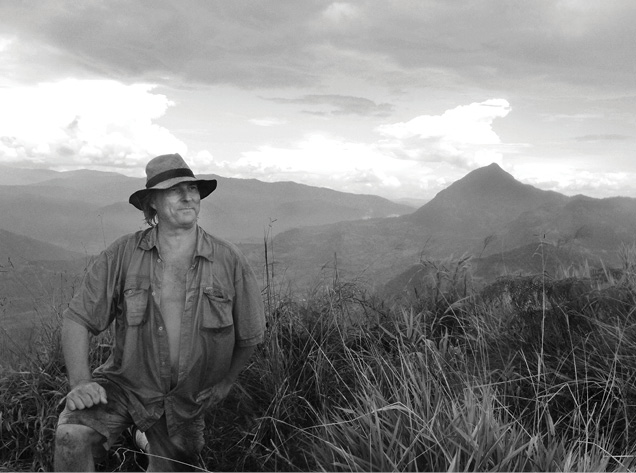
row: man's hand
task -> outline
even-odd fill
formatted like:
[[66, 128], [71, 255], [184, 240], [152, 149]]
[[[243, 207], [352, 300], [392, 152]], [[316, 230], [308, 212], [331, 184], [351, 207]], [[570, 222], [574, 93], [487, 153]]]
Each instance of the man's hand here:
[[101, 403], [106, 404], [107, 402], [106, 390], [100, 385], [93, 381], [85, 381], [78, 384], [70, 391], [66, 397], [66, 405], [70, 411], [86, 409]]
[[227, 381], [221, 381], [213, 386], [201, 392], [197, 397], [196, 401], [199, 403], [205, 403], [207, 404], [206, 408], [209, 408], [220, 402], [227, 397], [231, 389], [233, 384]]
[[206, 404], [205, 409], [209, 408], [220, 402], [227, 397], [239, 375], [240, 371], [245, 367], [249, 359], [256, 349], [256, 345], [252, 346], [242, 347], [234, 346], [230, 368], [225, 378], [215, 385], [199, 393], [196, 399], [197, 403]]

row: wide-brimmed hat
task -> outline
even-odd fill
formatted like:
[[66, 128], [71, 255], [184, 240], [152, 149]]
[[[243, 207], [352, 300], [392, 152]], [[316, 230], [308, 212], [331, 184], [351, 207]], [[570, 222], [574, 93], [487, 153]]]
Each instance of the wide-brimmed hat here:
[[129, 197], [129, 202], [140, 210], [143, 210], [142, 205], [143, 199], [148, 192], [157, 189], [167, 189], [182, 182], [195, 182], [199, 188], [200, 198], [203, 199], [213, 192], [217, 186], [217, 180], [197, 179], [182, 157], [178, 154], [168, 154], [155, 157], [149, 161], [146, 167], [146, 188], [135, 192]]

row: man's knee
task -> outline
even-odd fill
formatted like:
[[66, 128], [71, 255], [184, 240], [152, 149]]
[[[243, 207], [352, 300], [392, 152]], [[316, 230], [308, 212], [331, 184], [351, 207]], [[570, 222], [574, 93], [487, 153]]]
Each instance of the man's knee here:
[[87, 449], [91, 449], [95, 446], [104, 441], [104, 437], [91, 427], [77, 424], [64, 424], [58, 426], [55, 439], [56, 445], [56, 450], [63, 450], [69, 452], [79, 452]]

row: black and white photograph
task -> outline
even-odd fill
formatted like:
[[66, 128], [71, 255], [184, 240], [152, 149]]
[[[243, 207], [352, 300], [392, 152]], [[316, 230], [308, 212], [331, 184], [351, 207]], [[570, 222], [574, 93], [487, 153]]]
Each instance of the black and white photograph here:
[[617, 0], [0, 0], [0, 471], [636, 471], [636, 265], [636, 1]]

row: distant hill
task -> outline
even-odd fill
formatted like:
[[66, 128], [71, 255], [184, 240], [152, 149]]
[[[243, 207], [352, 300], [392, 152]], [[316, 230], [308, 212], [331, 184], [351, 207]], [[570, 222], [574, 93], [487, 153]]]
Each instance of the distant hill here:
[[499, 235], [508, 249], [528, 243], [539, 236], [547, 235], [560, 245], [573, 245], [598, 256], [603, 256], [607, 260], [611, 257], [610, 253], [622, 243], [631, 244], [636, 240], [636, 199], [621, 197], [598, 199], [582, 196], [574, 196], [559, 205], [538, 207], [523, 213], [503, 227]]
[[[492, 278], [506, 271], [528, 271], [535, 269], [526, 252], [543, 241], [550, 241], [559, 251], [559, 260], [566, 264], [587, 260], [592, 264], [618, 264], [617, 250], [621, 244], [633, 244], [636, 236], [636, 198], [594, 199], [582, 196], [570, 197], [554, 192], [544, 191], [521, 183], [494, 163], [474, 171], [437, 194], [434, 199], [412, 213], [398, 217], [346, 222], [291, 230], [278, 235], [273, 244], [279, 272], [285, 271], [289, 279], [302, 286], [319, 285], [321, 277], [316, 268], [332, 268], [336, 263], [340, 275], [363, 279], [377, 288], [397, 278], [423, 258], [436, 259], [469, 254], [481, 259], [481, 273], [483, 277]], [[506, 256], [506, 265], [496, 265], [495, 261], [501, 261], [501, 254]]]
[[[39, 298], [49, 296], [53, 299], [52, 289], [60, 284], [60, 274], [65, 273], [74, 278], [86, 267], [90, 259], [89, 255], [73, 252], [57, 246], [0, 229], [0, 301], [9, 301], [14, 309], [19, 306], [24, 310], [25, 304], [32, 309], [32, 301]], [[0, 304], [1, 309], [0, 315], [4, 315], [6, 308]]]
[[245, 242], [260, 242], [272, 221], [272, 232], [277, 233], [290, 229], [301, 227], [335, 223], [343, 221], [395, 216], [410, 213], [416, 209], [407, 205], [399, 204], [377, 196], [339, 192], [326, 188], [310, 186], [291, 182], [268, 183], [253, 179], [226, 178], [214, 175], [204, 177], [218, 179], [218, 188], [202, 206], [200, 219], [203, 226], [211, 231], [234, 241]]
[[556, 192], [544, 191], [521, 183], [495, 163], [485, 167], [477, 169], [438, 193], [431, 201], [406, 218], [415, 225], [428, 228], [433, 232], [448, 234], [450, 230], [457, 232], [457, 236], [489, 233], [494, 228], [498, 228], [514, 219], [524, 212], [544, 206], [553, 207], [567, 202], [569, 198]]
[[[411, 278], [409, 274], [421, 259], [436, 259], [472, 254], [475, 275], [485, 281], [503, 273], [520, 273], [537, 269], [532, 252], [543, 240], [556, 249], [553, 260], [564, 265], [587, 261], [592, 265], [615, 265], [619, 263], [617, 251], [620, 246], [634, 244], [636, 233], [636, 199], [624, 198], [595, 199], [584, 196], [569, 197], [523, 184], [495, 164], [473, 171], [437, 194], [431, 201], [416, 209], [375, 196], [351, 194], [289, 182], [267, 183], [252, 179], [236, 179], [210, 175], [204, 177], [218, 179], [218, 190], [202, 203], [200, 224], [211, 232], [240, 244], [257, 270], [264, 267], [263, 237], [268, 234], [270, 244], [268, 258], [277, 275], [302, 288], [328, 283], [336, 270], [341, 277], [359, 279], [375, 289]], [[0, 229], [55, 245], [47, 249], [26, 250], [27, 240], [21, 241], [20, 254], [28, 254], [48, 268], [62, 268], [56, 260], [78, 261], [75, 257], [95, 254], [121, 235], [144, 227], [141, 214], [127, 203], [128, 196], [144, 185], [144, 180], [109, 173], [75, 171], [67, 173], [44, 173], [33, 176], [39, 182], [0, 186]], [[16, 238], [7, 233], [5, 239], [17, 243]], [[17, 173], [24, 181], [29, 176]]]
[[[34, 333], [34, 328], [41, 326], [42, 322], [61, 313], [81, 279], [83, 269], [88, 265], [89, 257], [43, 242], [0, 229], [0, 348], [8, 348], [29, 349], [28, 342]], [[0, 360], [1, 367], [4, 360]]]
[[59, 173], [56, 171], [41, 169], [28, 169], [14, 168], [10, 166], [0, 164], [0, 185], [24, 185], [33, 184], [55, 178]]
[[18, 235], [8, 231], [0, 229], [0, 265], [10, 265], [9, 260], [16, 264], [25, 262], [44, 261], [77, 260], [85, 257], [81, 253], [73, 252], [57, 246], [30, 238], [22, 235]]
[[[503, 275], [508, 275], [512, 276], [541, 274], [545, 272], [548, 276], [558, 274], [559, 270], [568, 269], [572, 271], [576, 268], [582, 268], [587, 260], [594, 268], [595, 258], [589, 261], [590, 255], [572, 248], [566, 244], [561, 246], [537, 241], [510, 250], [481, 257], [477, 254], [468, 262], [471, 272], [471, 284], [473, 288], [479, 289]], [[381, 294], [387, 298], [398, 298], [402, 296], [414, 296], [426, 283], [431, 284], [431, 278], [436, 277], [425, 264], [418, 263], [412, 265], [389, 280], [380, 290]], [[447, 261], [447, 265], [450, 270], [455, 269]]]
[[[119, 236], [145, 227], [142, 214], [128, 203], [128, 197], [135, 191], [144, 187], [145, 179], [127, 177], [119, 174], [84, 170], [67, 172], [19, 170], [3, 166], [0, 170], [6, 173], [0, 182], [11, 182], [11, 185], [0, 185], [0, 228], [9, 231], [54, 244], [75, 252], [96, 254]], [[267, 183], [252, 179], [237, 179], [211, 175], [201, 177], [218, 179], [218, 188], [212, 195], [202, 202], [200, 224], [212, 233], [236, 242], [261, 242], [266, 231], [278, 232], [308, 225], [332, 223], [350, 219], [360, 219], [404, 214], [412, 212], [414, 208], [375, 196], [346, 193], [288, 182]]]

